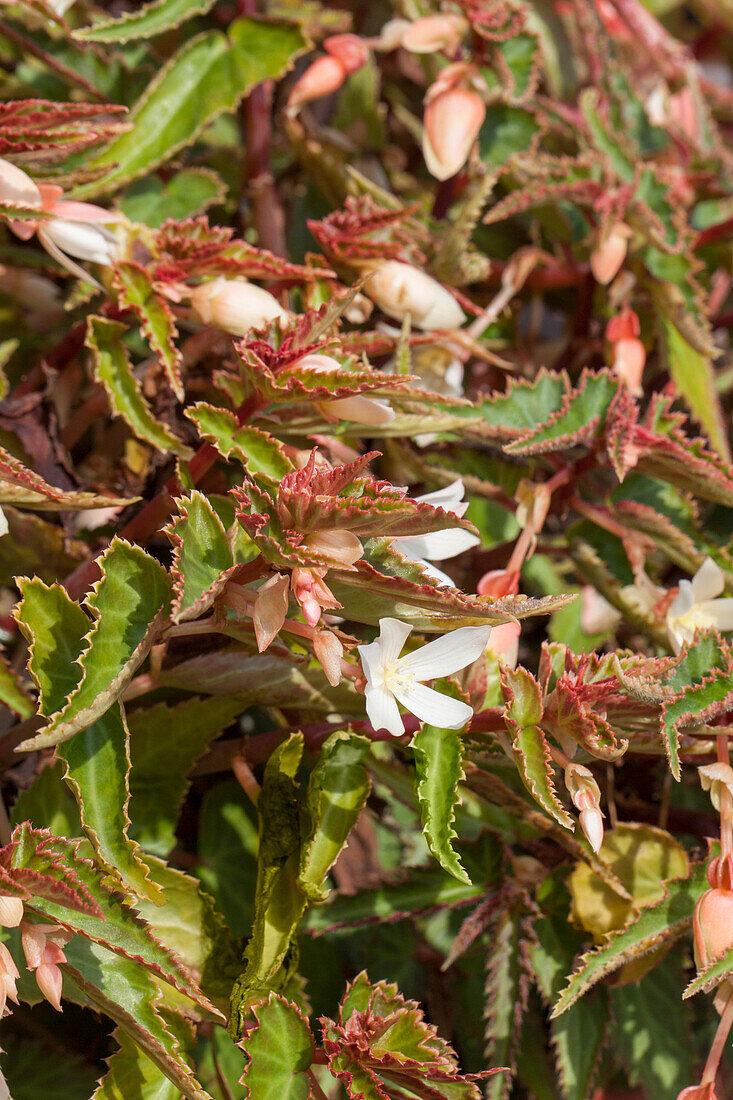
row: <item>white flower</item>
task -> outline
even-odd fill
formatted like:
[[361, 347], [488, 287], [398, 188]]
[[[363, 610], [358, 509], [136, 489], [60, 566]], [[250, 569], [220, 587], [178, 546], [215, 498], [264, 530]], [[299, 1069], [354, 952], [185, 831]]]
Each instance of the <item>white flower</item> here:
[[[441, 584], [453, 587], [455, 583], [449, 576], [430, 564], [431, 561], [441, 561], [455, 556], [480, 543], [479, 538], [463, 528], [454, 527], [422, 535], [396, 538], [392, 541], [393, 547], [406, 558], [422, 566], [427, 573]], [[463, 500], [464, 488], [462, 480], [458, 479], [444, 488], [416, 497], [417, 502], [439, 507], [462, 518], [468, 507], [468, 502]]]
[[0, 509], [0, 537], [8, 533], [9, 529], [8, 521], [1, 507]]
[[666, 623], [670, 643], [675, 654], [679, 654], [684, 644], [693, 643], [696, 632], [715, 628], [722, 631], [733, 630], [733, 597], [717, 599], [724, 590], [725, 584], [723, 572], [711, 558], [706, 558], [691, 581], [685, 579], [680, 582], [679, 591], [667, 612]]
[[286, 321], [289, 315], [271, 293], [243, 278], [226, 279], [222, 276], [196, 287], [191, 293], [191, 306], [202, 323], [213, 325], [234, 336], [244, 336], [250, 329], [263, 326], [266, 322], [277, 319]]
[[374, 642], [358, 647], [366, 682], [365, 694], [367, 715], [375, 730], [385, 729], [394, 736], [401, 736], [405, 731], [398, 707], [398, 701], [421, 721], [446, 729], [461, 729], [473, 715], [472, 708], [460, 700], [453, 699], [425, 686], [424, 681], [448, 675], [469, 665], [483, 653], [488, 643], [491, 630], [489, 626], [465, 627], [452, 631], [401, 658], [400, 653], [413, 627], [393, 618], [381, 618], [380, 635]]
[[[355, 394], [343, 398], [325, 399], [314, 402], [316, 408], [328, 418], [334, 417], [369, 426], [383, 426], [395, 420], [395, 412], [388, 403], [382, 399], [367, 397], [361, 394]], [[298, 360], [298, 366], [320, 373], [343, 371], [342, 363], [332, 357], [317, 352], [305, 356]]]
[[[60, 265], [83, 280], [99, 288], [100, 284], [85, 270], [68, 257], [72, 257], [108, 266], [117, 258], [119, 243], [114, 233], [101, 224], [93, 224], [87, 221], [55, 217], [40, 224], [37, 233], [39, 239], [46, 250]], [[110, 220], [114, 219], [116, 215], [110, 214]]]
[[459, 327], [465, 320], [465, 316], [459, 304], [446, 288], [422, 270], [400, 261], [389, 260], [377, 266], [364, 285], [364, 292], [390, 317], [402, 321], [409, 315], [413, 326], [423, 329], [450, 329]]

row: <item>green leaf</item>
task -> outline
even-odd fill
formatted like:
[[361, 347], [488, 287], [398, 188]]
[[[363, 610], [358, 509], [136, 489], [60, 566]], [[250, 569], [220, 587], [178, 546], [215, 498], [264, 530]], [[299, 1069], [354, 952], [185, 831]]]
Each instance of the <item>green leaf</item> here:
[[295, 56], [306, 48], [307, 42], [299, 28], [287, 23], [269, 23], [243, 18], [231, 24], [227, 35], [211, 30], [188, 40], [153, 80], [131, 113], [132, 129], [113, 140], [91, 166], [111, 169], [103, 179], [76, 189], [77, 196], [109, 192], [150, 171], [173, 156], [186, 145], [190, 145], [211, 121], [223, 112], [233, 110], [254, 85], [268, 79], [277, 79], [289, 68]]
[[216, 0], [156, 0], [135, 11], [127, 13], [120, 18], [98, 22], [75, 32], [75, 37], [83, 41], [124, 43], [131, 40], [149, 38], [179, 26], [185, 21], [197, 15], [206, 14], [213, 6]]
[[215, 171], [202, 167], [179, 171], [165, 183], [155, 176], [137, 181], [129, 187], [124, 197], [119, 202], [120, 209], [131, 221], [144, 224], [157, 229], [169, 218], [179, 222], [203, 212], [213, 205], [218, 205], [224, 202], [227, 190], [223, 180]]
[[560, 824], [571, 831], [575, 828], [574, 820], [561, 803], [555, 789], [552, 759], [545, 734], [537, 723], [541, 722], [543, 710], [542, 693], [539, 685], [527, 671], [520, 667], [515, 670], [504, 668], [503, 689], [507, 703], [504, 714], [504, 719], [512, 739], [514, 755], [520, 777], [526, 788], [539, 805]]
[[[487, 976], [485, 989], [486, 1007], [485, 1013], [487, 1048], [487, 1056], [491, 1064], [502, 1066], [515, 1066], [519, 1040], [519, 1022], [527, 1002], [528, 980], [523, 952], [527, 928], [525, 924], [527, 916], [524, 898], [517, 896], [499, 914], [491, 929], [491, 951], [488, 957]], [[503, 1100], [511, 1090], [511, 1077], [505, 1073], [491, 1077], [485, 1091], [486, 1100]]]
[[717, 452], [724, 460], [730, 462], [731, 456], [721, 407], [717, 392], [714, 368], [709, 358], [695, 349], [686, 341], [677, 328], [669, 319], [662, 317], [663, 346], [665, 350], [668, 369], [679, 391], [685, 399], [694, 416], [704, 428]]
[[666, 893], [663, 899], [655, 905], [645, 908], [624, 928], [610, 934], [606, 943], [583, 956], [553, 1008], [552, 1016], [557, 1018], [598, 982], [630, 961], [644, 955], [667, 942], [672, 942], [689, 931], [696, 902], [704, 890], [708, 888], [705, 865], [701, 864], [694, 868], [691, 878], [672, 880], [666, 884]]
[[29, 671], [39, 691], [39, 714], [48, 717], [60, 711], [79, 683], [81, 671], [77, 663], [90, 623], [80, 606], [72, 600], [61, 585], [48, 586], [38, 579], [18, 578], [17, 582], [22, 598], [14, 613], [21, 631], [29, 644]]
[[306, 836], [301, 850], [298, 886], [312, 903], [325, 900], [329, 892], [324, 883], [327, 875], [345, 844], [369, 793], [370, 780], [363, 761], [370, 747], [368, 738], [335, 731], [323, 744], [318, 761], [311, 774], [304, 808], [308, 823]]
[[672, 773], [678, 781], [681, 777], [681, 768], [679, 756], [679, 728], [697, 716], [701, 721], [707, 709], [712, 709], [713, 714], [720, 712], [733, 692], [733, 672], [729, 656], [720, 638], [714, 631], [697, 638], [696, 644], [687, 649], [666, 685], [676, 690], [674, 698], [662, 704], [661, 717], [661, 732]]
[[482, 161], [490, 167], [502, 168], [513, 154], [526, 151], [539, 131], [540, 127], [531, 113], [524, 109], [503, 104], [492, 104], [487, 107], [486, 116], [479, 135], [479, 144]]
[[100, 1082], [90, 1100], [143, 1100], [179, 1100], [180, 1092], [178, 1088], [162, 1071], [132, 1040], [121, 1027], [114, 1032], [114, 1037], [120, 1048], [108, 1059], [108, 1070]]
[[168, 301], [156, 292], [153, 282], [145, 269], [134, 263], [119, 262], [114, 269], [114, 280], [120, 288], [120, 305], [133, 310], [141, 322], [141, 328], [154, 352], [158, 355], [169, 383], [179, 401], [183, 401], [185, 394], [181, 373], [182, 355], [176, 344], [177, 331], [173, 314]]
[[307, 1020], [294, 1005], [271, 992], [268, 1001], [253, 1007], [256, 1024], [247, 1036], [246, 1051], [249, 1061], [240, 1082], [245, 1088], [245, 1096], [255, 1100], [306, 1100], [310, 1094], [310, 1083], [306, 1073], [312, 1064], [315, 1051], [312, 1034]]
[[101, 864], [123, 887], [137, 895], [150, 898], [162, 905], [164, 898], [161, 889], [152, 881], [138, 845], [128, 835], [130, 820], [128, 815], [130, 762], [129, 751], [129, 735], [121, 707], [116, 705], [94, 723], [57, 749], [57, 755], [68, 765], [65, 778], [78, 803], [83, 828]]
[[564, 1100], [586, 1100], [591, 1094], [591, 1087], [600, 1055], [607, 1036], [609, 1013], [607, 998], [603, 996], [594, 996], [586, 999], [582, 1005], [574, 1005], [561, 1017], [552, 1021], [551, 1027], [552, 1041], [558, 1073], [562, 1086]]
[[277, 439], [261, 429], [239, 424], [235, 416], [226, 410], [202, 402], [186, 410], [186, 414], [197, 426], [202, 437], [212, 443], [225, 459], [236, 459], [241, 462], [248, 474], [256, 480], [264, 479], [265, 484], [276, 485], [295, 468], [287, 456], [283, 446]]
[[[417, 789], [424, 835], [431, 852], [443, 869], [463, 883], [470, 884], [470, 880], [451, 842], [457, 835], [454, 828], [456, 804], [460, 803], [459, 784], [463, 777], [463, 743], [457, 731], [444, 729], [426, 724], [413, 739], [412, 745], [417, 775]], [[440, 690], [445, 691], [445, 681]]]
[[174, 553], [171, 573], [174, 583], [174, 598], [172, 608], [172, 618], [176, 623], [196, 618], [212, 605], [215, 598], [222, 590], [234, 565], [233, 553], [222, 523], [206, 496], [197, 490], [193, 490], [188, 498], [181, 497], [176, 501], [180, 515], [167, 528], [174, 546]]
[[63, 781], [65, 766], [59, 761], [53, 765], [45, 767], [36, 777], [31, 786], [20, 793], [11, 813], [11, 823], [15, 825], [27, 822], [40, 829], [48, 829], [53, 835], [71, 838], [81, 836], [83, 832], [76, 802]]
[[126, 329], [122, 324], [91, 315], [87, 322], [88, 326], [85, 346], [92, 352], [94, 378], [105, 388], [112, 411], [123, 418], [137, 437], [163, 453], [171, 452], [186, 460], [192, 456], [192, 450], [173, 434], [165, 424], [156, 419], [142, 392], [141, 384], [133, 374], [132, 365], [122, 339]]
[[35, 702], [25, 689], [20, 678], [4, 656], [0, 652], [0, 702], [9, 708], [23, 720], [31, 717], [36, 711]]
[[504, 448], [507, 453], [527, 455], [541, 454], [561, 450], [580, 443], [589, 442], [599, 435], [605, 423], [607, 412], [613, 398], [619, 389], [620, 382], [605, 370], [596, 374], [584, 373], [575, 389], [566, 398], [560, 411], [515, 442], [511, 443]]
[[237, 936], [250, 934], [254, 904], [257, 867], [258, 832], [249, 801], [236, 780], [220, 784], [208, 792], [203, 801], [199, 822], [199, 842], [198, 849], [201, 863], [196, 870], [198, 877], [215, 898], [226, 918], [233, 934]]
[[[79, 685], [55, 714], [46, 728], [21, 746], [23, 751], [58, 744], [101, 717], [120, 696], [149, 651], [169, 606], [170, 588], [166, 573], [158, 563], [141, 549], [115, 537], [98, 561], [102, 574], [85, 603], [94, 620], [86, 637], [87, 646], [74, 667], [73, 676], [82, 671]], [[67, 673], [65, 679], [69, 681], [73, 673]], [[80, 621], [74, 612], [75, 626]]]
[[189, 785], [188, 776], [193, 766], [208, 744], [233, 722], [244, 707], [236, 698], [214, 696], [208, 699], [192, 698], [173, 706], [163, 703], [151, 707], [135, 709], [129, 716], [131, 769], [130, 782], [132, 824], [129, 832], [146, 850], [160, 857], [167, 856], [175, 843], [175, 829], [181, 804]]

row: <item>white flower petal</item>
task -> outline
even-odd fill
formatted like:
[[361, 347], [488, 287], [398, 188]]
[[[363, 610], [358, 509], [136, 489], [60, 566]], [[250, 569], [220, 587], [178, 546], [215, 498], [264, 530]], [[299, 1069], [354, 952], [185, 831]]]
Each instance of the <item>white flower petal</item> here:
[[367, 685], [365, 692], [366, 711], [370, 722], [375, 730], [385, 729], [394, 736], [401, 736], [404, 732], [404, 725], [395, 698], [386, 688]]
[[679, 587], [679, 591], [669, 608], [667, 614], [667, 622], [681, 617], [687, 614], [696, 603], [692, 588], [692, 583], [688, 580], [681, 580]]
[[9, 530], [9, 527], [7, 519], [1, 507], [0, 510], [0, 537], [7, 534]]
[[703, 601], [698, 605], [700, 612], [711, 616], [717, 629], [723, 631], [733, 630], [733, 597]]
[[468, 502], [463, 502], [464, 492], [464, 485], [461, 479], [457, 479], [449, 485], [413, 498], [419, 503], [427, 503], [435, 507], [440, 507], [457, 515], [462, 516], [468, 506]]
[[401, 689], [395, 692], [398, 700], [412, 713], [422, 721], [437, 727], [447, 729], [460, 729], [473, 717], [472, 708], [462, 701], [442, 694], [422, 684], [416, 683], [409, 687]]
[[382, 686], [384, 678], [383, 671], [380, 641], [376, 640], [370, 644], [357, 646], [364, 674], [367, 680], [367, 686]]
[[62, 218], [53, 218], [43, 225], [44, 236], [51, 241], [63, 252], [77, 259], [108, 265], [116, 256], [118, 249], [118, 243], [113, 233], [103, 226], [82, 221], [78, 221]]
[[724, 590], [725, 584], [723, 572], [720, 568], [709, 556], [703, 563], [694, 576], [691, 583], [692, 592], [696, 602], [711, 600], [720, 595]]
[[381, 658], [383, 665], [388, 666], [395, 664], [403, 647], [413, 628], [397, 619], [389, 617], [379, 619], [380, 634], [377, 640], [381, 651]]
[[410, 556], [410, 560], [421, 567], [426, 574], [441, 585], [449, 587], [456, 587], [453, 579], [426, 560], [419, 557], [414, 557]]
[[338, 417], [352, 422], [369, 426], [383, 426], [392, 422], [396, 415], [389, 403], [385, 401], [358, 394], [347, 397], [321, 402], [329, 412]]
[[39, 228], [37, 235], [46, 251], [63, 267], [72, 274], [101, 291], [104, 289], [97, 279], [63, 252], [47, 234], [43, 223]]
[[410, 559], [422, 558], [439, 561], [454, 557], [481, 543], [479, 538], [463, 528], [457, 527], [428, 533], [423, 535], [399, 537], [393, 540], [393, 546]]
[[490, 626], [461, 627], [440, 637], [401, 659], [398, 663], [398, 670], [413, 673], [416, 679], [421, 681], [451, 674], [469, 665], [483, 653], [488, 643], [491, 631]]

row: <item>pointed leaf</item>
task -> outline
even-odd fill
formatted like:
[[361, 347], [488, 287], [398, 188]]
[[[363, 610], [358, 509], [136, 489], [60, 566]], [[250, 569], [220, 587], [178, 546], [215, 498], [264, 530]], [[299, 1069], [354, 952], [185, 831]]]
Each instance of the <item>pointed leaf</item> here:
[[708, 357], [696, 350], [686, 341], [672, 322], [666, 318], [662, 318], [664, 344], [669, 371], [677, 387], [689, 406], [694, 416], [701, 424], [721, 458], [730, 462], [731, 456], [716, 386], [714, 367]]
[[188, 497], [181, 497], [176, 501], [180, 515], [167, 528], [174, 546], [173, 562], [171, 572], [174, 583], [174, 596], [172, 608], [172, 618], [176, 623], [196, 618], [211, 606], [215, 598], [222, 590], [234, 565], [233, 554], [222, 522], [206, 496], [194, 489]]
[[136, 11], [125, 13], [121, 18], [101, 21], [75, 32], [75, 37], [84, 41], [124, 43], [133, 40], [149, 38], [180, 26], [185, 21], [197, 15], [204, 14], [213, 7], [215, 0], [154, 0]]
[[39, 691], [39, 713], [47, 718], [62, 709], [68, 697], [78, 685], [82, 672], [77, 663], [90, 623], [80, 606], [72, 600], [61, 585], [56, 584], [49, 586], [37, 579], [18, 578], [17, 583], [23, 597], [13, 613], [21, 631], [29, 644], [29, 671]]
[[202, 402], [186, 410], [186, 414], [197, 426], [202, 437], [212, 443], [226, 459], [236, 459], [241, 462], [248, 474], [256, 480], [262, 478], [274, 486], [293, 470], [293, 464], [287, 456], [282, 444], [273, 436], [258, 428], [239, 424], [235, 416], [226, 410]]
[[[470, 885], [470, 879], [451, 843], [457, 836], [454, 828], [456, 804], [460, 804], [459, 782], [464, 778], [462, 765], [463, 755], [463, 743], [457, 731], [443, 729], [427, 724], [416, 735], [412, 743], [417, 776], [417, 793], [420, 805], [423, 831], [430, 850], [443, 869], [460, 881]], [[448, 685], [444, 681], [438, 689], [444, 693]]]
[[128, 1035], [123, 1028], [119, 1028], [114, 1032], [114, 1037], [119, 1047], [108, 1060], [108, 1069], [90, 1100], [130, 1100], [131, 1096], [138, 1100], [179, 1100], [180, 1091], [177, 1087]]
[[184, 401], [184, 388], [181, 373], [182, 355], [175, 342], [177, 331], [173, 314], [168, 301], [157, 293], [150, 277], [144, 268], [135, 263], [118, 263], [114, 269], [114, 278], [119, 291], [120, 308], [131, 308], [139, 319], [143, 332], [162, 365], [169, 383], [179, 401]]
[[252, 1007], [257, 1024], [247, 1033], [246, 1050], [249, 1061], [240, 1082], [245, 1088], [245, 1096], [255, 1100], [306, 1100], [310, 1094], [310, 1083], [306, 1073], [312, 1063], [315, 1052], [313, 1039], [308, 1022], [295, 1005], [272, 993], [267, 1002]]

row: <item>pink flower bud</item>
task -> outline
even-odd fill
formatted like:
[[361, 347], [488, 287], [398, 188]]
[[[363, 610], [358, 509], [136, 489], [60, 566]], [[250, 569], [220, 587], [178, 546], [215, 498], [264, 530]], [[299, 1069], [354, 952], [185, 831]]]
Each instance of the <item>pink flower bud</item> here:
[[441, 284], [421, 270], [409, 264], [394, 260], [389, 260], [375, 267], [371, 276], [364, 285], [364, 291], [387, 315], [401, 322], [409, 315], [414, 326], [423, 329], [450, 329], [459, 327], [465, 320], [465, 315], [456, 300]]
[[362, 557], [364, 552], [362, 544], [356, 535], [349, 531], [324, 530], [307, 536], [304, 543], [307, 549], [320, 556], [332, 559], [335, 563], [350, 566]]
[[518, 656], [518, 649], [521, 627], [519, 623], [508, 622], [495, 626], [492, 630], [488, 644], [488, 651], [505, 664], [512, 668], [516, 667]]
[[727, 952], [733, 945], [733, 891], [719, 888], [715, 888], [707, 891], [700, 897], [694, 910], [693, 925], [695, 958], [699, 970], [704, 970], [715, 960]]
[[0, 1017], [4, 1012], [8, 998], [17, 1004], [18, 998], [16, 983], [20, 975], [8, 948], [0, 942]]
[[317, 402], [317, 406], [327, 418], [334, 417], [338, 419], [373, 427], [380, 427], [390, 423], [394, 420], [396, 414], [388, 402], [358, 394], [330, 401]]
[[244, 279], [229, 279], [219, 277], [195, 288], [191, 293], [191, 306], [202, 323], [213, 325], [234, 336], [244, 336], [250, 329], [259, 327], [275, 319], [286, 321], [289, 315], [271, 294], [262, 288]]
[[258, 590], [252, 614], [254, 628], [259, 652], [265, 652], [282, 627], [287, 614], [288, 604], [289, 578], [283, 574], [276, 574], [265, 581]]
[[324, 581], [326, 570], [302, 568], [294, 568], [292, 572], [291, 586], [293, 594], [300, 605], [306, 622], [311, 626], [315, 627], [319, 622], [322, 609], [339, 609], [343, 606], [337, 601]]
[[318, 58], [310, 65], [292, 87], [288, 99], [288, 108], [292, 110], [314, 100], [335, 92], [343, 83], [348, 73], [341, 61], [336, 56], [326, 55]]
[[678, 1094], [677, 1100], [717, 1100], [714, 1082], [686, 1087]]
[[615, 345], [615, 356], [613, 364], [613, 370], [632, 394], [639, 396], [642, 392], [641, 382], [646, 359], [646, 351], [643, 343], [637, 337], [619, 340]]
[[565, 779], [566, 787], [575, 806], [579, 811], [579, 823], [583, 832], [595, 853], [600, 850], [604, 836], [603, 815], [600, 809], [600, 791], [590, 769], [582, 765], [570, 763], [565, 770]]
[[36, 981], [43, 996], [57, 1011], [62, 1012], [61, 999], [63, 979], [62, 973], [57, 965], [44, 963], [36, 969]]
[[[0, 202], [28, 206], [40, 209], [42, 205], [41, 194], [38, 187], [29, 175], [20, 168], [8, 161], [0, 158]], [[37, 230], [37, 221], [16, 220], [9, 223], [11, 230], [22, 240], [29, 240]]]
[[518, 592], [519, 571], [492, 570], [484, 574], [480, 579], [477, 586], [477, 594], [498, 599]]
[[609, 284], [620, 270], [627, 253], [630, 231], [624, 223], [617, 223], [611, 227], [609, 233], [591, 253], [590, 262], [591, 269], [596, 281], [603, 285]]
[[413, 53], [427, 54], [443, 50], [451, 54], [455, 53], [468, 27], [466, 19], [458, 13], [444, 13], [422, 17], [416, 20], [402, 34], [401, 46]]
[[485, 103], [478, 93], [470, 89], [459, 87], [453, 87], [428, 99], [424, 114], [423, 153], [428, 170], [434, 178], [443, 181], [455, 175], [465, 163], [477, 138], [486, 114]]
[[341, 660], [343, 656], [343, 646], [337, 636], [330, 631], [322, 630], [317, 633], [313, 640], [315, 655], [321, 666], [331, 686], [336, 687], [340, 682], [342, 677], [341, 668]]
[[605, 335], [607, 340], [613, 344], [621, 340], [639, 336], [641, 330], [638, 315], [631, 309], [626, 307], [616, 316], [609, 321], [606, 327]]
[[17, 927], [23, 918], [24, 908], [22, 898], [3, 895], [0, 898], [0, 926], [7, 927]]
[[341, 63], [347, 74], [351, 74], [359, 70], [367, 62], [369, 55], [369, 49], [361, 38], [353, 34], [346, 33], [338, 35], [331, 36], [323, 41], [323, 46], [329, 55], [335, 58]]
[[579, 814], [579, 823], [584, 834], [594, 852], [598, 852], [602, 845], [604, 833], [603, 818], [602, 812], [598, 809], [582, 810]]
[[43, 925], [30, 925], [24, 922], [21, 926], [21, 941], [28, 969], [35, 970], [42, 962], [47, 940]]

